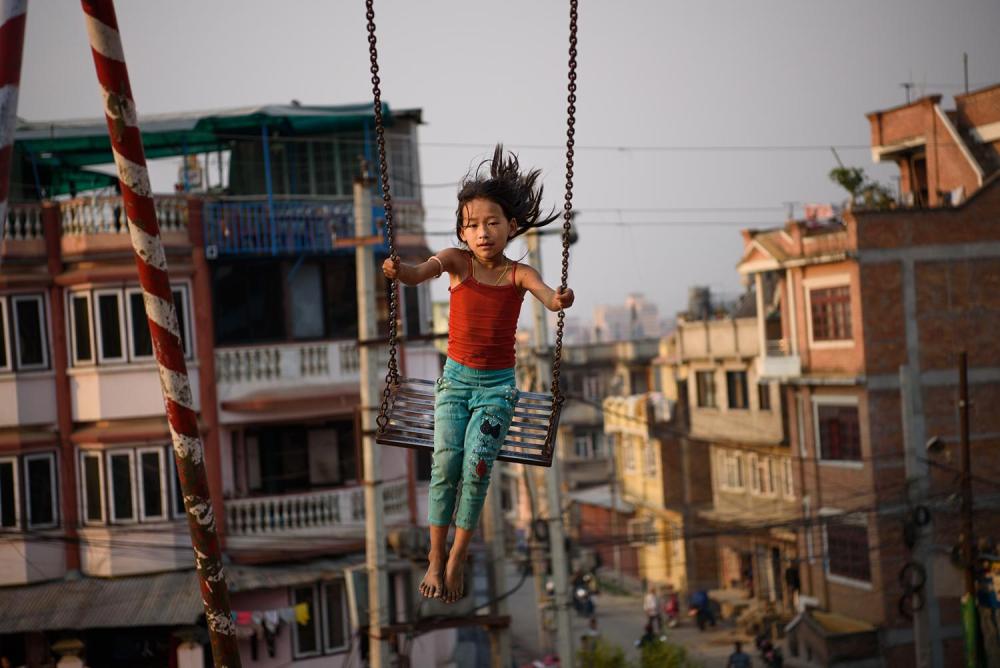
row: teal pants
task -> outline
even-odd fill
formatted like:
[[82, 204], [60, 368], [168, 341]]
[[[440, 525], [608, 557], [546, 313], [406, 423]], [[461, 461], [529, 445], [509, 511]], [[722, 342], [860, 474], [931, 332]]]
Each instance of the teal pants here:
[[[454, 517], [455, 526], [474, 531], [486, 497], [492, 468], [510, 425], [518, 395], [513, 369], [493, 370], [477, 370], [458, 363], [449, 358], [446, 362], [442, 377], [437, 380], [435, 388], [435, 419], [434, 442], [428, 509], [430, 525], [448, 526]], [[461, 482], [461, 497], [455, 506]]]

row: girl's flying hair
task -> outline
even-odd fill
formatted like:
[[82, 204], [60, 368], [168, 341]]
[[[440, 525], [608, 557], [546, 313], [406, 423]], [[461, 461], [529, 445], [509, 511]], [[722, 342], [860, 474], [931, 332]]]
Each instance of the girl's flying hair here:
[[[540, 213], [543, 191], [543, 187], [538, 181], [541, 171], [536, 169], [521, 175], [517, 155], [510, 153], [504, 154], [503, 144], [497, 144], [492, 160], [483, 160], [473, 173], [468, 174], [462, 181], [458, 196], [456, 232], [461, 242], [460, 232], [463, 226], [463, 210], [466, 204], [474, 199], [481, 198], [489, 200], [500, 206], [505, 217], [516, 221], [517, 229], [513, 236], [517, 236], [532, 228], [542, 227], [557, 219], [559, 215], [553, 210], [543, 218]], [[487, 165], [489, 169], [488, 175], [484, 172]]]

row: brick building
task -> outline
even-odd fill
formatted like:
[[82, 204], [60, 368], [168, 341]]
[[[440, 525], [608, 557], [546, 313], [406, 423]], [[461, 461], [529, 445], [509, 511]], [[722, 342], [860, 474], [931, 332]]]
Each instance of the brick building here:
[[[793, 623], [794, 650], [825, 663], [877, 654], [890, 666], [925, 658], [918, 665], [958, 665], [963, 649], [958, 605], [962, 577], [948, 557], [958, 538], [958, 508], [953, 501], [959, 464], [957, 413], [958, 351], [969, 351], [976, 536], [997, 541], [997, 480], [1000, 462], [990, 451], [1000, 445], [997, 403], [1000, 398], [1000, 346], [995, 335], [1000, 327], [1000, 85], [956, 97], [954, 111], [943, 110], [938, 95], [870, 115], [873, 158], [898, 164], [902, 195], [899, 206], [882, 212], [854, 207], [827, 223], [790, 222], [780, 229], [744, 232], [745, 249], [738, 271], [757, 286], [758, 375], [778, 384], [787, 412], [796, 490], [801, 490], [801, 527], [798, 537], [800, 600], [823, 611]], [[916, 595], [903, 589], [900, 572], [912, 561], [928, 576]], [[914, 533], [912, 526], [926, 508], [931, 522]], [[772, 306], [761, 301], [767, 284], [777, 292]], [[924, 448], [935, 437], [943, 448]]]

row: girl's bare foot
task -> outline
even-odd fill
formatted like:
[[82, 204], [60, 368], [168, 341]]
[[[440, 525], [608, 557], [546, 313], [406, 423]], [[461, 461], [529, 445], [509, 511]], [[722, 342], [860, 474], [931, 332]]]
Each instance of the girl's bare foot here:
[[431, 555], [429, 558], [430, 563], [427, 571], [423, 579], [418, 588], [421, 595], [425, 598], [444, 598], [445, 592], [443, 579], [444, 573], [444, 558]]
[[457, 555], [453, 553], [450, 557], [447, 564], [444, 575], [444, 585], [445, 591], [442, 599], [447, 603], [455, 603], [464, 597], [464, 577], [465, 555]]

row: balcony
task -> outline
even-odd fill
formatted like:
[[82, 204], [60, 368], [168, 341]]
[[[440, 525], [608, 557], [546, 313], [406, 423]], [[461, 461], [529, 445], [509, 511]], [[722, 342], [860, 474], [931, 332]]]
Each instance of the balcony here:
[[[242, 422], [234, 413], [254, 413], [257, 409], [252, 407], [263, 401], [281, 403], [299, 403], [313, 399], [329, 398], [331, 410], [335, 401], [347, 401], [350, 396], [355, 398], [350, 407], [353, 411], [360, 380], [360, 364], [357, 346], [354, 339], [316, 342], [285, 343], [219, 348], [215, 351], [217, 393], [222, 411], [221, 418], [223, 422]], [[386, 352], [380, 349], [375, 360], [376, 366], [386, 364]]]
[[[288, 540], [328, 538], [358, 539], [364, 536], [365, 524], [364, 488], [360, 486], [346, 487], [289, 494], [232, 499], [225, 501], [227, 545], [234, 550], [272, 546], [289, 546]], [[406, 478], [389, 481], [383, 487], [384, 517], [387, 525], [409, 522], [409, 502]], [[310, 546], [309, 540], [301, 545]]]
[[801, 377], [801, 361], [800, 356], [791, 352], [787, 339], [767, 340], [764, 354], [757, 358], [757, 369], [759, 377], [763, 380], [783, 380]]
[[[62, 250], [63, 256], [91, 252], [114, 251], [133, 248], [128, 229], [122, 196], [84, 196], [59, 202], [59, 210]], [[184, 197], [172, 195], [154, 195], [153, 199], [162, 241], [165, 246], [182, 246], [188, 244], [188, 203]]]
[[44, 243], [44, 237], [42, 217], [42, 207], [40, 203], [32, 202], [10, 204], [4, 224], [3, 235], [4, 243], [2, 252], [5, 257], [44, 257], [46, 251]]

